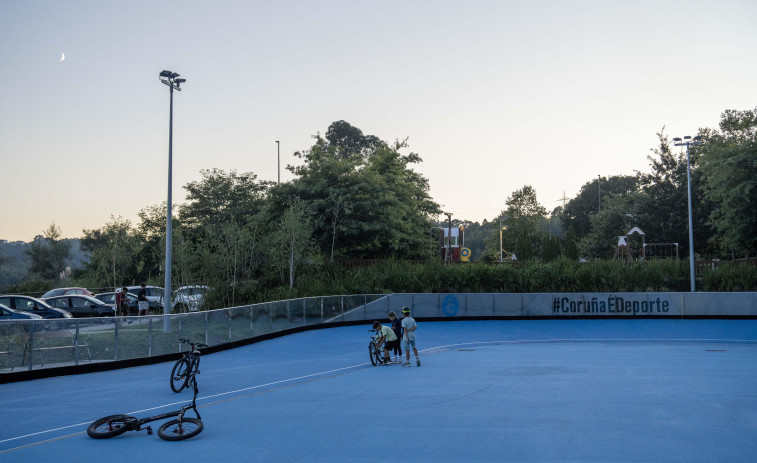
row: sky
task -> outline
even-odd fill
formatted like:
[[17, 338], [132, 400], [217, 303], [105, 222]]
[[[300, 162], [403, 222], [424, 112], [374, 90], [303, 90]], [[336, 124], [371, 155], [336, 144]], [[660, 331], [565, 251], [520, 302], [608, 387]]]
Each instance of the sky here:
[[530, 184], [548, 212], [598, 177], [646, 172], [661, 129], [670, 137], [694, 136], [701, 127], [717, 128], [723, 111], [757, 108], [757, 2], [752, 0], [532, 1], [241, 1], [0, 1], [0, 239], [30, 241], [55, 222], [64, 237], [82, 237], [82, 230], [99, 229], [114, 217], [138, 223], [138, 211], [167, 201], [169, 90], [157, 77], [163, 69], [176, 72], [188, 80], [174, 96], [173, 153], [173, 203], [185, 202], [184, 184], [200, 179], [203, 168], [255, 173], [259, 180], [277, 180], [277, 139], [281, 147], [281, 182], [295, 178], [285, 167], [300, 163], [292, 153], [310, 148], [317, 133], [324, 134], [332, 122], [342, 120], [387, 142], [408, 138], [405, 153], [417, 153], [424, 161], [412, 167], [430, 181], [430, 196], [456, 219], [480, 222], [498, 217], [511, 193]]

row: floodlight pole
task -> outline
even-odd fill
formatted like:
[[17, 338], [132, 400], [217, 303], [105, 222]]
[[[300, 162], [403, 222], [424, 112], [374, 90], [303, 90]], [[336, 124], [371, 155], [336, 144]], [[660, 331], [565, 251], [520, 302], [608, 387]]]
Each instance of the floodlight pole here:
[[686, 146], [687, 160], [687, 174], [688, 196], [688, 218], [689, 238], [690, 270], [690, 291], [695, 293], [695, 264], [693, 234], [692, 201], [691, 176], [690, 159], [690, 145], [702, 145], [701, 136], [697, 136], [692, 139], [691, 136], [685, 136], [683, 141], [677, 137], [673, 139], [675, 146]]
[[[163, 314], [168, 316], [171, 312], [171, 274], [172, 252], [172, 130], [173, 108], [173, 89], [181, 91], [180, 84], [186, 81], [186, 79], [178, 79], [179, 74], [174, 72], [164, 70], [159, 75], [161, 82], [170, 88], [169, 134], [168, 173], [167, 207], [166, 224], [166, 248], [165, 273], [163, 303]], [[164, 325], [164, 332], [170, 332], [170, 319], [165, 316]]]
[[276, 139], [277, 147], [277, 184], [280, 184], [280, 141]]

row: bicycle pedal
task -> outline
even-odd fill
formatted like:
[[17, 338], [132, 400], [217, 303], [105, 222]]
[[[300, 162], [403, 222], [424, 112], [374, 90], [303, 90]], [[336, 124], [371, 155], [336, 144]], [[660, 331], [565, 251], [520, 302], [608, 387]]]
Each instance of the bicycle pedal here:
[[146, 428], [148, 435], [152, 435], [153, 433], [151, 426], [149, 426]]

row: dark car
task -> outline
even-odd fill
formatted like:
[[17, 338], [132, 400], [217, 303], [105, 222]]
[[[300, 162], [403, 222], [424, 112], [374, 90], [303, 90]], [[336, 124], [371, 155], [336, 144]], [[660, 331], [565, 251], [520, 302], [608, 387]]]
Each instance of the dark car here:
[[51, 297], [59, 296], [64, 295], [70, 295], [79, 294], [83, 295], [92, 296], [93, 293], [84, 288], [76, 287], [69, 287], [67, 288], [59, 288], [53, 289], [47, 292], [40, 297], [40, 299], [45, 299]]
[[66, 310], [55, 308], [40, 300], [29, 296], [19, 295], [0, 295], [0, 304], [4, 305], [12, 309], [38, 315], [45, 319], [66, 318], [72, 318], [72, 315]]
[[0, 304], [0, 320], [8, 320], [41, 319], [39, 315], [14, 310], [4, 305]]
[[53, 307], [63, 309], [71, 313], [72, 316], [77, 318], [82, 317], [97, 317], [114, 316], [115, 312], [115, 307], [90, 296], [80, 295], [67, 295], [45, 298], [44, 301]]
[[[138, 315], [138, 308], [137, 295], [127, 292], [127, 302], [130, 315]], [[109, 292], [96, 294], [93, 297], [105, 303], [110, 305], [115, 306], [115, 292]]]

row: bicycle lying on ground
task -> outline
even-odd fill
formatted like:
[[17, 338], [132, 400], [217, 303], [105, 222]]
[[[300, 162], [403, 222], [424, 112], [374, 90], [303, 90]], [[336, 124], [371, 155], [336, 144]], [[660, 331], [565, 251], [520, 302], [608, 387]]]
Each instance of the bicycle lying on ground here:
[[171, 389], [177, 393], [181, 391], [189, 385], [190, 379], [195, 377], [199, 372], [200, 357], [201, 355], [199, 349], [208, 347], [207, 345], [199, 343], [192, 343], [189, 339], [183, 338], [179, 338], [179, 342], [190, 345], [189, 351], [185, 352], [182, 358], [176, 362], [172, 370], [170, 381]]
[[[129, 431], [140, 431], [146, 428], [148, 435], [153, 433], [151, 426], [142, 427], [147, 423], [168, 418], [178, 417], [165, 423], [158, 428], [158, 436], [162, 439], [169, 441], [178, 441], [188, 439], [197, 435], [203, 430], [204, 426], [196, 406], [196, 400], [198, 392], [197, 382], [195, 376], [200, 371], [190, 370], [188, 381], [192, 386], [194, 393], [191, 404], [183, 406], [180, 410], [139, 419], [135, 417], [123, 414], [110, 415], [94, 421], [87, 429], [87, 434], [91, 437], [97, 439], [104, 439], [114, 437]], [[188, 410], [194, 411], [196, 418], [184, 416]]]

